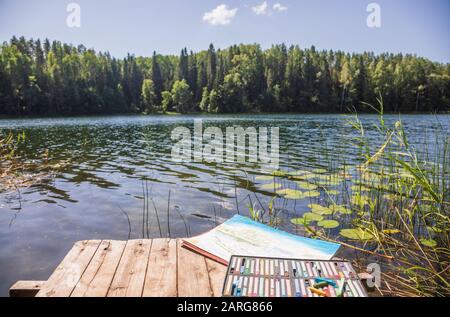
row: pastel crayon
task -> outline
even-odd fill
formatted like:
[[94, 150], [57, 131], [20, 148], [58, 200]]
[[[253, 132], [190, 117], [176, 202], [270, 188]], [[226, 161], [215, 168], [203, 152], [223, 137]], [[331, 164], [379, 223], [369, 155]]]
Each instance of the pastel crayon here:
[[321, 282], [317, 283], [317, 281], [313, 286], [314, 288], [319, 289], [323, 288], [328, 287], [328, 283], [326, 282]]
[[301, 293], [301, 295], [305, 297], [309, 296], [307, 292], [306, 286], [305, 284], [305, 280], [301, 279], [302, 280], [298, 280], [300, 285]]
[[231, 262], [230, 271], [231, 275], [232, 274], [234, 273], [236, 266], [237, 258], [235, 257], [234, 256]]
[[270, 297], [274, 297], [275, 295], [275, 283], [274, 279], [270, 279]]
[[266, 277], [264, 284], [265, 282], [265, 296], [263, 297], [270, 297], [270, 280], [267, 278]]
[[363, 297], [363, 294], [358, 291], [358, 287], [355, 285], [356, 283], [355, 281], [349, 280], [348, 283], [351, 290], [354, 295], [354, 297]]
[[270, 262], [269, 260], [265, 260], [265, 275], [270, 275]]
[[301, 291], [300, 290], [300, 286], [299, 279], [295, 279], [294, 282], [295, 292], [295, 296], [297, 297], [301, 297], [302, 295]]
[[344, 278], [342, 278], [336, 283], [338, 284], [338, 288], [336, 292], [336, 296], [339, 297], [343, 297], [344, 295], [345, 290], [346, 286], [346, 282]]
[[306, 264], [302, 261], [300, 263], [303, 273], [303, 277], [307, 277], [308, 276]]
[[265, 279], [261, 277], [259, 281], [259, 296], [262, 297], [266, 297], [265, 288]]
[[336, 283], [333, 280], [325, 278], [317, 277], [316, 279], [315, 277], [315, 282], [318, 283], [324, 282], [328, 284], [329, 285], [336, 287]]
[[277, 278], [277, 280], [275, 280], [275, 297], [279, 298], [281, 294], [280, 286], [280, 282]]
[[280, 261], [279, 266], [279, 275], [284, 275], [285, 270], [284, 267], [284, 262], [282, 261]]
[[258, 286], [259, 278], [255, 277], [257, 278], [254, 278], [253, 287], [253, 296], [258, 296], [259, 287]]
[[307, 269], [308, 277], [315, 275], [313, 274], [312, 271], [311, 263], [310, 262], [306, 262], [305, 265]]
[[254, 279], [255, 278], [251, 277], [249, 279], [248, 287], [248, 291], [247, 296], [252, 297], [254, 296], [253, 287]]
[[292, 288], [291, 281], [290, 279], [286, 279], [286, 287], [287, 297], [292, 297]]
[[317, 289], [313, 287], [309, 287], [309, 290], [316, 295], [324, 297], [328, 296], [327, 295], [324, 291]]
[[241, 295], [245, 297], [246, 296], [247, 296], [248, 277], [245, 277], [243, 280], [242, 286], [242, 290]]
[[298, 273], [297, 269], [295, 265], [295, 262], [293, 261], [291, 261], [292, 273], [293, 277], [297, 277]]
[[328, 288], [330, 293], [330, 297], [336, 297], [335, 287], [329, 286]]
[[280, 280], [281, 290], [281, 295], [282, 297], [286, 297], [287, 296], [286, 287], [286, 283], [284, 279], [282, 279]]
[[310, 291], [309, 287], [311, 286], [309, 280], [303, 280], [304, 282], [305, 287], [307, 294], [308, 297], [318, 297], [316, 296], [318, 295], [314, 296], [314, 294]]

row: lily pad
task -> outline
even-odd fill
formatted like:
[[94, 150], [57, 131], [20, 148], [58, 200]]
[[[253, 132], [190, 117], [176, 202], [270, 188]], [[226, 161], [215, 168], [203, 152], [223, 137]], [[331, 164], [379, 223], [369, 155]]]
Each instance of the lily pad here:
[[370, 192], [371, 190], [371, 189], [365, 186], [363, 186], [355, 185], [351, 187], [351, 190], [354, 192]]
[[316, 191], [309, 191], [304, 193], [304, 197], [311, 198], [318, 197], [320, 196], [320, 192]]
[[307, 206], [311, 209], [312, 213], [320, 215], [330, 215], [333, 213], [331, 209], [327, 207], [322, 206], [317, 204], [310, 204]]
[[289, 221], [295, 225], [307, 225], [311, 222], [309, 220], [304, 218], [305, 217], [300, 217], [302, 218], [294, 218]]
[[330, 195], [338, 195], [339, 193], [339, 191], [335, 190], [327, 190], [327, 193]]
[[274, 176], [268, 175], [258, 175], [260, 176], [256, 176], [255, 179], [259, 181], [263, 181], [272, 180], [274, 179]]
[[437, 246], [437, 242], [436, 241], [432, 239], [427, 239], [423, 238], [421, 239], [420, 240], [421, 244], [423, 244], [425, 246], [433, 248]]
[[278, 183], [268, 183], [270, 184], [265, 184], [260, 187], [264, 190], [274, 190], [278, 189], [282, 187], [282, 185]]
[[331, 229], [339, 227], [340, 223], [338, 221], [334, 220], [323, 220], [318, 222], [318, 226], [322, 227], [326, 229]]
[[351, 209], [346, 208], [345, 206], [339, 205], [333, 205], [329, 207], [336, 212], [341, 213], [339, 214], [349, 215], [353, 213]]
[[298, 190], [288, 189], [283, 189], [281, 190], [277, 190], [277, 194], [287, 199], [297, 200], [305, 198], [304, 193]]
[[299, 188], [306, 190], [316, 190], [317, 188], [317, 186], [313, 184], [303, 181], [296, 181], [296, 185], [297, 184]]
[[355, 228], [357, 229], [343, 229], [340, 231], [340, 235], [344, 237], [349, 239], [356, 240], [365, 241], [370, 240], [374, 238], [372, 234], [360, 228]]
[[305, 213], [303, 216], [306, 220], [311, 222], [314, 221], [322, 221], [324, 219], [323, 216], [313, 213]]
[[286, 176], [287, 174], [287, 172], [280, 170], [275, 170], [277, 171], [273, 171], [272, 174], [274, 176], [283, 177], [281, 176]]

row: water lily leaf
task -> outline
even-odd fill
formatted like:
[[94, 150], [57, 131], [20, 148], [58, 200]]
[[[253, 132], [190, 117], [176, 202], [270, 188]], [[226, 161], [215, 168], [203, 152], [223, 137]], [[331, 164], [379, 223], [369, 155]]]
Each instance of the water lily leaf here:
[[283, 189], [281, 190], [277, 190], [277, 194], [287, 199], [297, 200], [305, 198], [304, 193], [298, 190], [288, 189]]
[[433, 248], [437, 246], [437, 242], [436, 241], [432, 239], [427, 239], [423, 238], [421, 239], [420, 240], [421, 244], [423, 244], [425, 246]]
[[299, 176], [307, 174], [311, 173], [310, 172], [302, 170], [296, 170], [298, 171], [293, 171], [288, 173], [289, 175], [294, 176]]
[[303, 218], [305, 217], [302, 217], [298, 218], [294, 218], [290, 220], [292, 224], [297, 225], [303, 226], [308, 225], [309, 225], [311, 221], [307, 219]]
[[278, 183], [268, 183], [270, 184], [265, 184], [261, 186], [262, 189], [267, 190], [274, 190], [278, 189], [282, 187], [282, 185]]
[[319, 197], [320, 196], [320, 192], [316, 191], [309, 191], [304, 193], [304, 197], [311, 198], [315, 197]]
[[274, 178], [274, 176], [268, 175], [259, 175], [261, 176], [257, 176], [256, 175], [255, 180], [262, 181], [273, 180]]
[[371, 189], [365, 186], [355, 185], [351, 187], [351, 190], [354, 192], [370, 192], [371, 190]]
[[296, 181], [296, 185], [297, 184], [299, 188], [306, 190], [315, 190], [317, 189], [317, 185], [312, 184], [304, 181]]
[[283, 177], [281, 176], [286, 176], [287, 174], [287, 172], [280, 170], [275, 170], [277, 171], [273, 171], [272, 174], [274, 176]]
[[339, 222], [335, 220], [323, 220], [319, 222], [318, 221], [318, 226], [322, 227], [326, 229], [331, 229], [339, 227]]
[[331, 209], [327, 207], [322, 206], [317, 204], [309, 204], [308, 206], [314, 214], [323, 215], [330, 215], [333, 213]]
[[317, 168], [312, 170], [313, 173], [322, 174], [327, 173], [327, 170], [322, 168]]
[[335, 190], [327, 190], [327, 193], [330, 195], [338, 195], [339, 193], [339, 191]]
[[323, 216], [319, 215], [320, 214], [310, 213], [305, 213], [303, 216], [305, 219], [311, 222], [314, 221], [322, 221], [324, 219]]
[[336, 212], [339, 212], [340, 214], [349, 215], [353, 213], [351, 209], [346, 208], [345, 206], [339, 205], [333, 205], [329, 207]]
[[374, 238], [372, 234], [360, 228], [355, 228], [357, 229], [343, 229], [340, 231], [340, 235], [346, 238], [354, 240], [358, 240], [365, 241], [370, 240]]

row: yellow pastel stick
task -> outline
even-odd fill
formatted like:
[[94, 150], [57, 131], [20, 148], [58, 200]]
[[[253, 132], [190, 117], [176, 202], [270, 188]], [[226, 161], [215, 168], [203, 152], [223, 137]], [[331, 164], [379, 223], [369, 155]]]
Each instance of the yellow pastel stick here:
[[310, 291], [320, 296], [327, 297], [327, 295], [324, 291], [317, 289], [313, 287], [309, 287]]

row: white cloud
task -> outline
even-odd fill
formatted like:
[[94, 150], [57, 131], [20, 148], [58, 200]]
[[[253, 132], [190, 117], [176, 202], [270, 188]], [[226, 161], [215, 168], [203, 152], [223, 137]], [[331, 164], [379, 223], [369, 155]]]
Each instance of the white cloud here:
[[289, 8], [285, 6], [284, 7], [281, 3], [277, 3], [273, 5], [273, 9], [276, 11], [280, 12], [285, 11]]
[[231, 9], [229, 9], [227, 5], [223, 4], [221, 4], [211, 11], [210, 12], [206, 12], [203, 17], [203, 21], [215, 26], [220, 25], [226, 25], [231, 23], [231, 22], [235, 16], [238, 10], [237, 8]]
[[269, 15], [268, 5], [266, 1], [265, 0], [262, 4], [252, 7], [253, 12], [258, 15]]

